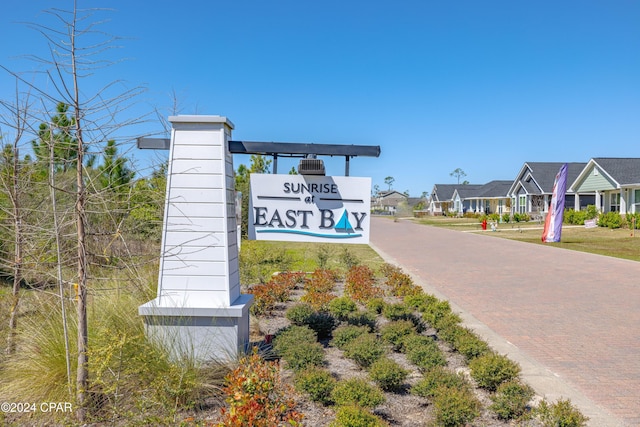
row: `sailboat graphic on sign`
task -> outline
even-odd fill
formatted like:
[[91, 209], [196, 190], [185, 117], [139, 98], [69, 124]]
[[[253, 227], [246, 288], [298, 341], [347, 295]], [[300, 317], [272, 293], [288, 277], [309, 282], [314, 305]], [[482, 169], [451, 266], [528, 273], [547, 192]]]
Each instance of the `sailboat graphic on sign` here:
[[340, 219], [337, 223], [334, 228], [337, 232], [343, 232], [350, 233], [354, 232], [354, 230], [348, 218], [348, 215], [346, 210], [344, 210], [342, 215]]

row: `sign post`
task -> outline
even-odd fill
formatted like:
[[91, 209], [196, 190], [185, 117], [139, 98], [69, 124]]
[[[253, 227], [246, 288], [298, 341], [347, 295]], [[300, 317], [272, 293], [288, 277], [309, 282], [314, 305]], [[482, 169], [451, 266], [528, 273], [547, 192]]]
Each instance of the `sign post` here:
[[240, 293], [240, 288], [233, 162], [227, 145], [234, 125], [224, 116], [174, 116], [169, 118], [172, 125], [160, 264], [157, 295], [155, 299], [139, 307], [139, 314], [143, 317], [147, 336], [165, 345], [176, 358], [185, 355], [201, 360], [231, 360], [247, 346], [249, 339], [249, 309], [254, 296]]

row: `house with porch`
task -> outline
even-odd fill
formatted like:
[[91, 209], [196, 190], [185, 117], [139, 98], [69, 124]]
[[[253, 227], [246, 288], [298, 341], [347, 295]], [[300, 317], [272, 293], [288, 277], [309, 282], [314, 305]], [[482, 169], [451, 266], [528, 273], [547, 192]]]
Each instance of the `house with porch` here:
[[467, 189], [464, 187], [458, 187], [457, 192], [454, 196], [454, 205], [457, 197], [461, 198], [460, 206], [467, 206], [464, 212], [470, 211], [476, 213], [482, 213], [489, 214], [496, 213], [501, 215], [510, 211], [511, 199], [508, 195], [509, 188], [511, 187], [512, 180], [494, 180], [480, 186], [477, 190]]
[[[585, 193], [594, 193], [595, 202], [589, 204], [595, 204], [597, 210], [601, 212], [617, 211], [621, 214], [634, 213], [640, 212], [640, 158], [592, 158], [583, 168], [574, 180], [568, 180], [568, 187], [570, 191], [578, 195]], [[580, 200], [583, 196], [577, 196]], [[584, 204], [580, 201], [580, 205]]]
[[453, 195], [456, 188], [457, 187], [461, 186], [461, 184], [434, 184], [428, 203], [428, 210], [430, 215], [442, 215], [453, 209]]
[[[511, 185], [507, 194], [511, 199], [511, 213], [524, 213], [532, 215], [544, 215], [548, 211], [551, 200], [555, 178], [564, 162], [526, 162]], [[587, 205], [595, 203], [595, 192], [586, 190], [576, 197], [574, 190], [569, 190], [569, 185], [576, 180], [587, 164], [579, 162], [568, 163], [567, 180], [567, 191], [565, 197], [565, 207], [577, 210], [584, 209]]]

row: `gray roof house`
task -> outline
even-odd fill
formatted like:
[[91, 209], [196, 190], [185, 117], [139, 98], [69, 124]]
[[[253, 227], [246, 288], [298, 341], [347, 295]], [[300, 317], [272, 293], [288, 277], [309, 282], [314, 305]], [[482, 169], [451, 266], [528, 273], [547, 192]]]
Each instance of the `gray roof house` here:
[[468, 204], [468, 210], [478, 213], [494, 213], [501, 214], [510, 212], [510, 208], [511, 198], [507, 195], [513, 181], [510, 180], [494, 180], [483, 185], [476, 191], [471, 191], [463, 190], [462, 187], [458, 189], [464, 191], [458, 193], [462, 199], [464, 196], [464, 202]]
[[429, 205], [428, 210], [431, 215], [441, 215], [445, 212], [451, 210], [453, 207], [453, 195], [456, 188], [457, 187], [461, 186], [461, 184], [434, 184], [429, 199]]
[[595, 193], [595, 207], [602, 212], [617, 211], [623, 214], [640, 212], [640, 158], [592, 158], [584, 167], [576, 178], [568, 181], [568, 187], [572, 192], [580, 194], [585, 193]]
[[394, 190], [388, 191], [381, 191], [376, 195], [372, 199], [372, 211], [382, 211], [388, 213], [395, 213], [400, 202], [407, 201], [408, 197], [404, 194]]
[[[555, 178], [564, 162], [526, 162], [523, 166], [510, 187], [507, 194], [512, 199], [511, 206], [511, 213], [545, 214], [548, 210], [551, 199]], [[569, 187], [575, 180], [585, 167], [587, 163], [573, 162], [568, 162], [567, 191], [565, 197], [565, 206], [574, 208], [578, 210], [594, 202], [594, 191], [587, 192], [576, 198], [573, 190], [569, 190]]]

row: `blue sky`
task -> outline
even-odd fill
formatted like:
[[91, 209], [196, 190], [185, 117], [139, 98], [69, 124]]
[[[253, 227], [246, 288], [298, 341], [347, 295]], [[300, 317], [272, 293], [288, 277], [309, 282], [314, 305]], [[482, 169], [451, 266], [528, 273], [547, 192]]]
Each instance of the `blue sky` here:
[[[141, 114], [155, 109], [171, 115], [172, 93], [177, 94], [180, 114], [220, 114], [235, 123], [234, 140], [381, 145], [380, 158], [357, 158], [351, 161], [351, 176], [369, 176], [383, 189], [385, 176], [395, 177], [393, 188], [417, 196], [437, 183], [455, 183], [449, 172], [462, 167], [471, 183], [482, 183], [495, 179], [513, 179], [525, 161], [587, 161], [592, 157], [640, 157], [640, 1], [615, 1], [376, 1], [204, 0], [182, 1], [80, 1], [81, 7], [113, 7], [103, 30], [123, 38], [121, 49], [108, 54], [126, 60], [91, 77], [103, 84], [116, 78], [125, 80], [127, 87], [146, 86], [134, 111]], [[18, 21], [42, 22], [49, 18], [39, 12], [53, 5], [68, 9], [71, 1], [31, 1], [13, 2], [0, 16], [0, 64], [17, 72], [37, 67], [15, 56], [46, 52], [44, 38]], [[13, 82], [4, 72], [0, 78], [0, 99], [12, 98]], [[327, 164], [329, 174], [343, 174], [343, 159], [330, 159]], [[128, 134], [160, 131], [159, 123], [149, 122]], [[295, 163], [279, 162], [281, 172]], [[139, 164], [147, 161], [145, 155], [137, 155]], [[248, 160], [236, 157], [236, 164]]]

